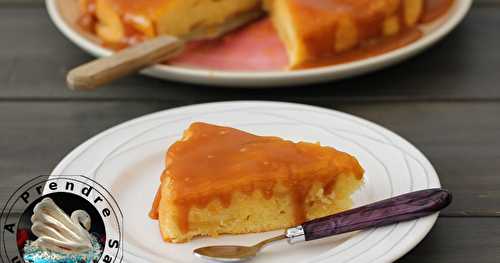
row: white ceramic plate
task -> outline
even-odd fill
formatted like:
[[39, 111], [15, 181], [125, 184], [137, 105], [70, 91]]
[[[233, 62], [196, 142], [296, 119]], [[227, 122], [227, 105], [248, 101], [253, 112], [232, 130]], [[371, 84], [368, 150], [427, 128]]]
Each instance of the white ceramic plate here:
[[[187, 244], [171, 244], [163, 242], [158, 229], [158, 224], [147, 216], [158, 185], [161, 172], [164, 168], [164, 154], [169, 145], [181, 137], [183, 130], [195, 120], [230, 126], [261, 135], [274, 135], [293, 140], [318, 141], [355, 155], [366, 170], [365, 184], [354, 196], [355, 207], [400, 194], [421, 189], [440, 187], [439, 180], [431, 164], [415, 147], [394, 133], [373, 123], [341, 112], [315, 107], [296, 104], [272, 102], [225, 102], [196, 105], [163, 111], [138, 118], [112, 128], [92, 138], [78, 147], [63, 159], [52, 172], [53, 176], [68, 174], [82, 174], [93, 178], [105, 186], [116, 199], [124, 215], [124, 245], [126, 262], [198, 262], [191, 252], [195, 248], [206, 245], [223, 244], [234, 244], [249, 245], [282, 232], [278, 231], [255, 234], [224, 236], [217, 238], [199, 238]], [[437, 218], [437, 214], [432, 216], [390, 226], [362, 231], [352, 234], [297, 244], [292, 247], [285, 242], [277, 243], [266, 248], [253, 262], [333, 262], [337, 263], [358, 262], [391, 262], [405, 254], [421, 241], [431, 228]]]
[[[213, 85], [237, 87], [256, 87], [289, 86], [321, 82], [346, 78], [378, 70], [402, 61], [416, 55], [437, 42], [454, 29], [465, 16], [472, 4], [472, 0], [455, 0], [453, 5], [448, 14], [437, 21], [422, 27], [425, 34], [421, 39], [407, 46], [379, 56], [344, 64], [319, 68], [291, 71], [221, 71], [187, 68], [164, 65], [155, 65], [143, 71], [144, 74], [163, 79], [208, 85]], [[57, 6], [57, 0], [46, 0], [47, 9], [56, 26], [61, 30], [64, 35], [77, 45], [86, 51], [98, 57], [110, 55], [112, 51], [104, 48], [84, 36], [68, 23]]]

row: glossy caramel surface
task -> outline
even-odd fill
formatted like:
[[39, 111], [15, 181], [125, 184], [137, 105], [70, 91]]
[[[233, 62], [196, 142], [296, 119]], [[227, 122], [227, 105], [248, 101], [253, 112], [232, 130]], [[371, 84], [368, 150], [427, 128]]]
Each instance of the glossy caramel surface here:
[[[229, 206], [232, 194], [237, 191], [249, 194], [260, 190], [267, 199], [273, 197], [276, 184], [284, 186], [293, 197], [294, 211], [297, 223], [303, 222], [305, 216], [304, 205], [305, 196], [314, 182], [321, 182], [324, 186], [327, 193], [331, 191], [337, 176], [343, 173], [352, 174], [361, 179], [363, 175], [363, 170], [355, 158], [348, 154], [337, 150], [331, 147], [323, 147], [318, 144], [307, 143], [303, 142], [296, 143], [275, 137], [258, 136], [232, 128], [212, 125], [204, 123], [193, 123], [185, 133], [183, 140], [174, 143], [167, 152], [166, 161], [167, 167], [162, 176], [162, 184], [167, 177], [172, 185], [171, 199], [178, 207], [180, 211], [179, 225], [184, 232], [188, 230], [188, 214], [191, 206], [204, 207], [214, 199], [219, 199], [224, 206]], [[155, 201], [150, 215], [155, 219], [158, 215], [158, 205], [162, 197], [158, 195]]]

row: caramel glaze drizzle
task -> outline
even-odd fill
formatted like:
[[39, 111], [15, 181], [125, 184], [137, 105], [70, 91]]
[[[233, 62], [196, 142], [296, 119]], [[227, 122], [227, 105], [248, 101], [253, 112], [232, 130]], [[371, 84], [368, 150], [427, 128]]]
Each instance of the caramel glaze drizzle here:
[[[364, 172], [355, 158], [346, 153], [338, 151], [330, 147], [322, 147], [317, 144], [301, 142], [295, 143], [275, 137], [265, 137], [253, 135], [236, 129], [201, 123], [193, 123], [186, 132], [183, 140], [175, 143], [168, 150], [166, 160], [167, 168], [162, 175], [161, 182], [165, 184], [167, 177], [171, 187], [171, 195], [165, 198], [172, 200], [179, 212], [178, 223], [181, 230], [186, 233], [189, 229], [188, 218], [191, 207], [205, 208], [211, 201], [218, 199], [223, 207], [229, 207], [233, 193], [238, 192], [250, 195], [256, 191], [260, 191], [266, 199], [272, 198], [277, 184], [286, 187], [292, 194], [295, 220], [298, 224], [305, 221], [305, 198], [314, 182], [320, 182], [324, 187], [325, 194], [331, 193], [338, 175], [346, 172], [351, 173], [361, 180]], [[158, 206], [162, 197], [159, 189], [149, 216], [154, 219], [158, 219]]]

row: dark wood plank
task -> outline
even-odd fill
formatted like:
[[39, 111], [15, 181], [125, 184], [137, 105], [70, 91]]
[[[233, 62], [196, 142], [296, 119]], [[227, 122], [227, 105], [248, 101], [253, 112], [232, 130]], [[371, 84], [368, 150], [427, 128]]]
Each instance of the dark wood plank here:
[[412, 263], [411, 262], [419, 263], [423, 262], [430, 263], [434, 262], [438, 263], [445, 262], [497, 262], [500, 257], [500, 239], [498, 238], [500, 234], [500, 220], [493, 218], [440, 218], [430, 233], [418, 246], [398, 262]]
[[44, 0], [0, 0], [0, 6], [14, 6], [18, 8], [26, 8], [37, 7], [39, 8], [44, 6]]
[[415, 101], [438, 100], [498, 100], [500, 96], [499, 82], [500, 76], [497, 72], [500, 65], [500, 36], [497, 29], [500, 23], [499, 8], [496, 4], [484, 4], [475, 6], [464, 22], [449, 36], [442, 42], [427, 52], [407, 62], [383, 71], [354, 79], [314, 86], [288, 89], [245, 90], [217, 89], [163, 81], [140, 76], [129, 77], [96, 92], [89, 93], [73, 92], [66, 89], [64, 77], [67, 70], [92, 58], [65, 39], [52, 24], [44, 10], [40, 8], [23, 8], [8, 7], [0, 9], [2, 40], [0, 44], [0, 60], [4, 66], [0, 70], [0, 99], [117, 99], [140, 100], [150, 99], [171, 101], [196, 102], [235, 99], [273, 99], [298, 100], [311, 103], [322, 101], [379, 101], [396, 100]]
[[[500, 103], [474, 103], [468, 102], [446, 103], [434, 103], [324, 103], [320, 105], [352, 113], [382, 124], [407, 138], [423, 151], [435, 166], [440, 176], [443, 186], [454, 192], [454, 202], [443, 214], [449, 216], [475, 215], [480, 216], [500, 216], [500, 178], [497, 173], [500, 169], [500, 141], [497, 134], [500, 129]], [[0, 185], [0, 200], [5, 200], [15, 187], [33, 176], [49, 173], [59, 160], [73, 148], [91, 136], [107, 128], [134, 117], [144, 114], [180, 105], [174, 102], [151, 102], [0, 102], [0, 122], [3, 126], [0, 130], [0, 178], [10, 183]]]
[[49, 174], [58, 162], [75, 147], [98, 132], [124, 121], [155, 110], [160, 109], [160, 105], [155, 105], [153, 109], [149, 104], [136, 104], [128, 105], [120, 103], [61, 103], [39, 102], [22, 103], [16, 102], [1, 102], [0, 107], [0, 121], [1, 125], [0, 134], [0, 165], [0, 178], [4, 183], [0, 184], [0, 203], [3, 203], [18, 186], [37, 175]]

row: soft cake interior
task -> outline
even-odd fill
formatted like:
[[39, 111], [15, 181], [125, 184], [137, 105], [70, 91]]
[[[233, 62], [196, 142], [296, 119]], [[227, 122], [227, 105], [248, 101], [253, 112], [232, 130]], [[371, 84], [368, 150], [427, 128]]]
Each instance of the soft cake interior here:
[[[261, 191], [256, 191], [249, 195], [241, 192], [236, 192], [231, 196], [230, 206], [224, 206], [217, 198], [202, 208], [194, 207], [189, 210], [189, 228], [187, 232], [181, 230], [178, 221], [180, 210], [173, 202], [161, 202], [159, 208], [160, 228], [162, 236], [166, 241], [176, 243], [186, 242], [197, 236], [217, 236], [221, 234], [236, 234], [260, 232], [287, 228], [297, 225], [294, 215], [292, 194], [280, 185], [281, 191], [275, 188], [275, 195], [271, 198], [266, 198]], [[341, 174], [333, 191], [328, 195], [324, 194], [323, 187], [320, 183], [316, 183], [309, 192], [305, 201], [306, 211], [306, 221], [347, 210], [352, 206], [351, 195], [363, 183], [352, 174]], [[162, 194], [168, 194], [171, 190], [166, 181], [167, 186], [162, 189]]]

